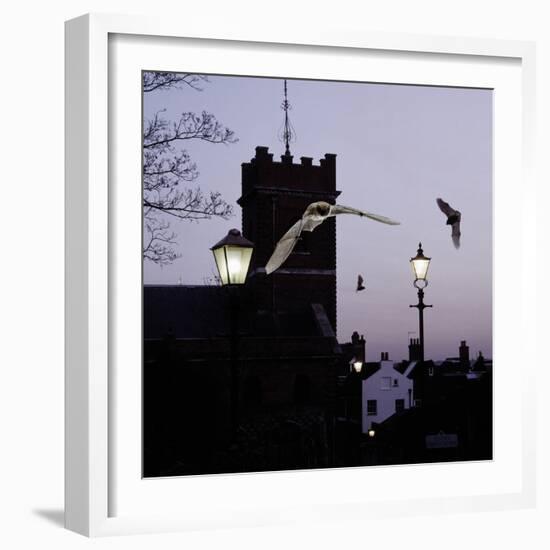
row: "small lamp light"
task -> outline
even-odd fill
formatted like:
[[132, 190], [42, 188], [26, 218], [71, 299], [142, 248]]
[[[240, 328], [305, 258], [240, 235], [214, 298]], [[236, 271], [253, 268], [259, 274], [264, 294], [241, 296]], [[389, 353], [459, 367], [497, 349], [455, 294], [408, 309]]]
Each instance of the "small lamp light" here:
[[363, 365], [362, 361], [357, 360], [353, 362], [353, 367], [356, 372], [359, 373], [361, 372], [362, 366]]
[[418, 283], [422, 283], [422, 288], [428, 285], [427, 274], [431, 258], [424, 256], [421, 243], [419, 243], [419, 246], [416, 257], [410, 259], [410, 261], [415, 279], [414, 283], [416, 287]]
[[253, 243], [249, 241], [241, 235], [240, 231], [236, 229], [231, 229], [225, 238], [220, 241], [211, 248], [215, 259], [222, 285], [240, 285], [245, 283], [251, 259], [253, 248]]
[[372, 428], [368, 430], [368, 436], [370, 437], [374, 437], [376, 433], [374, 429], [373, 430]]

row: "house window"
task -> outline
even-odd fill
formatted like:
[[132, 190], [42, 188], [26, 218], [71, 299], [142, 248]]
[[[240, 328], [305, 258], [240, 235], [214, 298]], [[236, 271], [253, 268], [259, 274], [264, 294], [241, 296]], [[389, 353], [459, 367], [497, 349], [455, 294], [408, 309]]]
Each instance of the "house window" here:
[[391, 377], [382, 377], [381, 380], [381, 389], [383, 390], [387, 390], [391, 389], [391, 384], [392, 380]]
[[393, 379], [393, 387], [397, 387], [399, 386], [399, 382], [398, 379]]
[[405, 400], [403, 399], [396, 399], [395, 402], [395, 412], [398, 413], [403, 412], [405, 408]]
[[367, 400], [367, 414], [368, 416], [372, 416], [377, 415], [377, 400]]

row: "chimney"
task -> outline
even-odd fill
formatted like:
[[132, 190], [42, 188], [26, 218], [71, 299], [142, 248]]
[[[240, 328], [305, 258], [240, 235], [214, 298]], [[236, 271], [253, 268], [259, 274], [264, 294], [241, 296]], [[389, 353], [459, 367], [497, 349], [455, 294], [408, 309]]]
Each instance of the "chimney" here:
[[354, 355], [357, 360], [364, 362], [365, 360], [365, 339], [363, 335], [360, 336], [358, 332], [354, 331], [351, 337], [351, 347]]
[[409, 341], [409, 361], [421, 361], [421, 347], [419, 338], [411, 338]]
[[464, 370], [469, 370], [470, 366], [469, 348], [466, 344], [466, 340], [462, 340], [460, 344], [459, 351], [460, 367]]

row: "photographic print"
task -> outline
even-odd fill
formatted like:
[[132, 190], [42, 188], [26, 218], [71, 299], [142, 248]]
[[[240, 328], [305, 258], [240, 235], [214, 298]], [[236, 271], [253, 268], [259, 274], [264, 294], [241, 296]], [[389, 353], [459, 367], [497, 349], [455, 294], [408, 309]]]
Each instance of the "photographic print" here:
[[143, 477], [158, 477], [308, 469], [491, 460], [493, 445], [492, 316], [493, 269], [493, 91], [489, 89], [142, 71], [143, 123], [143, 414]]

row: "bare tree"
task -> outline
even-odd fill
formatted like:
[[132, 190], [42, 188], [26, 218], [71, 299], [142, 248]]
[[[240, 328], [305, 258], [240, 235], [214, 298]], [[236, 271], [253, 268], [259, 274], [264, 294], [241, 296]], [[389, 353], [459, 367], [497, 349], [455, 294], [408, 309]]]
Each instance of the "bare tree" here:
[[[201, 113], [183, 112], [177, 121], [170, 121], [163, 117], [163, 109], [144, 122], [143, 147], [143, 209], [145, 237], [143, 255], [144, 259], [162, 265], [170, 263], [179, 256], [173, 248], [177, 236], [170, 228], [170, 223], [166, 218], [170, 216], [182, 220], [196, 221], [216, 217], [227, 219], [232, 213], [232, 208], [217, 191], [204, 192], [199, 186], [194, 184], [200, 174], [185, 146], [187, 141], [198, 140], [216, 144], [229, 144], [237, 141], [232, 130], [219, 123], [214, 115], [205, 111]], [[172, 73], [155, 73], [143, 72], [143, 87], [144, 93], [187, 87], [200, 91], [202, 83], [209, 81], [204, 75]]]

